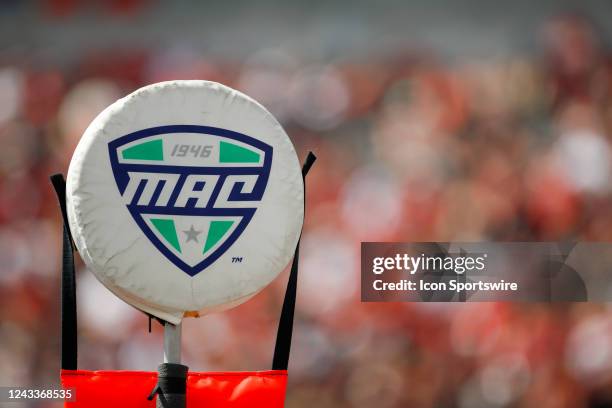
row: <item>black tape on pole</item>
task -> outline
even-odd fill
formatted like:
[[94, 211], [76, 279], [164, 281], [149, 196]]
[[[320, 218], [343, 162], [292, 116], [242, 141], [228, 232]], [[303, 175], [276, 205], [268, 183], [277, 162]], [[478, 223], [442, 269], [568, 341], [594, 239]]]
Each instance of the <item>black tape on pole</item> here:
[[[300, 241], [298, 240], [293, 259], [279, 323], [276, 340], [272, 368], [274, 370], [287, 370], [289, 361], [292, 337], [294, 316], [296, 299], [299, 261], [299, 251]], [[304, 162], [302, 169], [302, 174], [304, 185], [304, 200], [306, 196], [306, 187], [305, 178], [317, 157], [311, 152], [309, 152]]]
[[78, 350], [77, 337], [76, 284], [74, 258], [74, 253], [70, 231], [67, 218], [66, 205], [65, 180], [62, 174], [54, 174], [50, 178], [58, 199], [61, 211], [63, 222], [62, 267], [61, 288], [61, 368], [68, 370], [76, 370]]
[[188, 367], [180, 364], [168, 363], [163, 363], [158, 366], [158, 380], [156, 385], [147, 399], [152, 400], [157, 395], [156, 408], [185, 408], [186, 404], [186, 386]]

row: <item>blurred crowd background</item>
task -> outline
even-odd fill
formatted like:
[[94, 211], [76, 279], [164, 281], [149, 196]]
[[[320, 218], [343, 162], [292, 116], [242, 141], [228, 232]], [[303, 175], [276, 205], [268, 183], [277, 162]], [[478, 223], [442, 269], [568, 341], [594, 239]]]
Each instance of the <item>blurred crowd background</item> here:
[[[516, 2], [505, 4], [484, 1], [434, 2], [426, 7], [409, 2], [289, 2], [278, 7], [270, 1], [209, 6], [199, 2], [160, 2], [149, 0], [53, 0], [27, 2], [7, 1], [0, 3], [0, 385], [45, 386], [59, 382], [59, 318], [60, 214], [47, 176], [66, 171], [74, 146], [91, 120], [108, 104], [143, 85], [168, 79], [205, 79], [221, 82], [256, 98], [280, 120], [296, 145], [301, 158], [311, 149], [319, 158], [308, 179], [307, 218], [302, 245], [301, 271], [287, 407], [468, 408], [491, 407], [591, 408], [612, 406], [612, 308], [606, 304], [415, 303], [365, 304], [359, 300], [359, 254], [361, 241], [612, 240], [612, 32], [612, 6], [609, 2]], [[270, 287], [238, 309], [184, 322], [183, 347], [186, 363], [196, 371], [269, 369], [287, 273]], [[146, 316], [114, 298], [79, 262], [78, 282], [80, 369], [155, 370], [162, 357], [162, 330], [158, 324], [148, 333]]]

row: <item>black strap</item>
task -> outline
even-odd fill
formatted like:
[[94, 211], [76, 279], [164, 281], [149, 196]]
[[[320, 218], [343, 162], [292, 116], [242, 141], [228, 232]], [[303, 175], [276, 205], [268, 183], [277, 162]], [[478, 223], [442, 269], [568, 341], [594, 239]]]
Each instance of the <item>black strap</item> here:
[[[272, 368], [274, 370], [287, 370], [289, 361], [292, 336], [297, 286], [299, 258], [299, 249], [300, 241], [298, 240], [294, 255], [288, 282], [279, 323], [276, 340]], [[305, 178], [311, 167], [316, 160], [316, 156], [311, 152], [309, 152], [303, 165], [302, 170], [302, 174], [304, 185], [304, 199], [306, 194], [305, 183]]]
[[68, 370], [77, 370], [77, 322], [76, 299], [76, 282], [75, 275], [74, 256], [70, 231], [67, 219], [66, 204], [65, 180], [62, 174], [54, 174], [50, 178], [58, 198], [63, 220], [62, 274], [61, 297], [61, 368]]

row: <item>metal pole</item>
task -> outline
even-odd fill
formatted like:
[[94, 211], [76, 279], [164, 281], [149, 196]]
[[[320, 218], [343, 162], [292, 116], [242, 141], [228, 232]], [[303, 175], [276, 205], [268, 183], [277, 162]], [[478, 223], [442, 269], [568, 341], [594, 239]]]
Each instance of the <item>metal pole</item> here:
[[180, 364], [181, 360], [181, 337], [182, 327], [181, 323], [175, 325], [165, 322], [164, 327], [164, 363], [171, 363]]
[[157, 399], [156, 408], [185, 408], [186, 404], [186, 384], [188, 367], [180, 364], [181, 358], [181, 324], [174, 325], [167, 322], [164, 325], [164, 363], [160, 364], [158, 368]]

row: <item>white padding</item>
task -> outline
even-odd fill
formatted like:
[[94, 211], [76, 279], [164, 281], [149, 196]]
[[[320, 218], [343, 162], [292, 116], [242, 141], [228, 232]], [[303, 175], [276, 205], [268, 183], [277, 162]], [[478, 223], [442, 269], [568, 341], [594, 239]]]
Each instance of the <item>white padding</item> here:
[[[67, 205], [70, 227], [80, 254], [89, 268], [106, 287], [125, 301], [142, 310], [172, 323], [180, 322], [185, 312], [208, 312], [235, 306], [247, 300], [271, 282], [289, 263], [300, 233], [303, 220], [303, 186], [299, 163], [292, 143], [280, 125], [268, 111], [248, 96], [220, 84], [206, 81], [170, 81], [147, 86], [117, 101], [101, 113], [88, 127], [73, 155], [67, 178]], [[244, 219], [242, 210], [255, 212], [233, 243], [213, 257]], [[269, 176], [260, 200], [248, 194], [262, 184], [266, 159], [270, 159]], [[197, 267], [210, 258], [215, 260], [204, 267]], [[265, 145], [251, 144], [252, 139]]]

